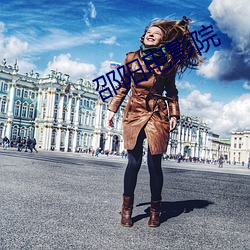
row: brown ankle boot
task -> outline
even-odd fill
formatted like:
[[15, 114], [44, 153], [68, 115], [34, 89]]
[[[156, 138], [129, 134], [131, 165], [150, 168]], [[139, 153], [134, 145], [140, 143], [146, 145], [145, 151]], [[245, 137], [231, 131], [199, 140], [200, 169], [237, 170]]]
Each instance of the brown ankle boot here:
[[148, 222], [148, 226], [151, 227], [156, 227], [160, 226], [160, 222], [161, 208], [161, 201], [151, 201], [150, 214], [150, 218]]
[[126, 227], [130, 227], [134, 224], [133, 223], [131, 218], [132, 214], [134, 200], [134, 196], [130, 197], [126, 196], [123, 195], [123, 202], [121, 216], [122, 216], [121, 221], [122, 226]]

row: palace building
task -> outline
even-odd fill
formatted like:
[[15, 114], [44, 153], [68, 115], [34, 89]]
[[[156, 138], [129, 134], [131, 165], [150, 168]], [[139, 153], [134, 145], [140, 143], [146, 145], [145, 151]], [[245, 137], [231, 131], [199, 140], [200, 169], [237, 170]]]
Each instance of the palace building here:
[[250, 131], [244, 131], [238, 132], [240, 131], [236, 132], [232, 132], [231, 137], [231, 155], [230, 159], [232, 163], [242, 163], [247, 164], [249, 160], [250, 156]]
[[[38, 73], [31, 72], [23, 75], [19, 73], [17, 61], [15, 61], [13, 66], [7, 65], [5, 59], [0, 66], [0, 142], [5, 135], [15, 144], [18, 136], [36, 138], [38, 147], [44, 150], [70, 151], [75, 152], [100, 148], [105, 151], [106, 150], [120, 152], [124, 150], [122, 127], [123, 114], [126, 103], [126, 100], [120, 108], [114, 119], [114, 128], [107, 127], [107, 113], [108, 101], [104, 102], [101, 99], [99, 94], [96, 90], [96, 86], [90, 81], [79, 78], [75, 83], [71, 82], [69, 76], [60, 72], [52, 71], [47, 77], [40, 77]], [[217, 158], [220, 152], [218, 150], [218, 141], [208, 126], [199, 117], [182, 116], [175, 131], [171, 135], [168, 149], [166, 153], [174, 156], [178, 154], [188, 157], [193, 157], [205, 159]], [[227, 148], [224, 153], [227, 153]]]

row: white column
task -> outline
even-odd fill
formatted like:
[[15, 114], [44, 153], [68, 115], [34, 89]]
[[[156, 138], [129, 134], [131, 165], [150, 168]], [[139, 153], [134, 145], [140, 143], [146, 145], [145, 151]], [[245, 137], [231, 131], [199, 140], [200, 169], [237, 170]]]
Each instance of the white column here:
[[111, 151], [112, 150], [112, 146], [113, 134], [109, 131], [107, 135], [107, 140], [105, 144], [105, 150], [107, 150], [107, 149]]
[[10, 139], [11, 135], [11, 131], [13, 118], [13, 113], [14, 101], [14, 97], [16, 84], [16, 80], [13, 80], [13, 84], [12, 82], [10, 92], [9, 99], [8, 103], [7, 101], [8, 109], [7, 114], [8, 118], [7, 122], [6, 133], [5, 135]]
[[93, 141], [93, 147], [96, 151], [96, 148], [98, 148], [100, 144], [100, 130], [94, 132]]
[[66, 115], [66, 121], [67, 127], [65, 139], [65, 145], [64, 152], [68, 152], [69, 146], [69, 135], [71, 128], [71, 119], [70, 121], [71, 113], [72, 98], [72, 94], [70, 94], [69, 97], [68, 103], [68, 107]]
[[63, 122], [63, 115], [64, 99], [64, 93], [61, 93], [60, 96], [59, 108], [58, 113], [58, 130], [56, 134], [56, 143], [55, 150], [60, 151], [61, 143], [62, 124]]
[[78, 96], [77, 98], [76, 109], [75, 107], [74, 123], [74, 129], [73, 144], [73, 151], [74, 153], [77, 146], [77, 137], [78, 133], [77, 135], [79, 124], [79, 116], [80, 100], [80, 96]]
[[69, 137], [70, 127], [67, 126], [65, 140], [64, 146], [65, 144], [64, 152], [68, 152], [69, 144]]
[[41, 106], [42, 100], [42, 89], [40, 88], [39, 87], [38, 94], [37, 109], [37, 117], [38, 119], [41, 118], [42, 108], [42, 104]]

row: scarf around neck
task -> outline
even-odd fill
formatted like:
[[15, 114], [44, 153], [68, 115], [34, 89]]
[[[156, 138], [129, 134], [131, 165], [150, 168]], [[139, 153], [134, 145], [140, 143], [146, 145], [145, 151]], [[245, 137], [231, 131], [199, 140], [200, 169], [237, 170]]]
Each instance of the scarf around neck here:
[[[164, 46], [160, 46], [162, 45], [155, 47], [146, 47], [143, 43], [140, 47], [142, 57], [147, 56], [143, 59], [149, 62], [152, 61], [153, 64], [154, 60], [152, 54], [154, 54], [154, 58], [155, 57], [157, 58], [162, 57], [162, 52], [163, 52], [166, 58], [167, 58], [168, 54], [166, 50], [166, 47]], [[158, 51], [156, 51], [160, 49], [163, 51]]]

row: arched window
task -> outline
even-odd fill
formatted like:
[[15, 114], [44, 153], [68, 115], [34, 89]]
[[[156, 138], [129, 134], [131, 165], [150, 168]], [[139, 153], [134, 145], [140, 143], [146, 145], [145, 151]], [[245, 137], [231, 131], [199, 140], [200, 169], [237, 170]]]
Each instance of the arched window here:
[[20, 116], [20, 104], [21, 104], [18, 100], [15, 104], [14, 111], [14, 117], [16, 117]]
[[67, 103], [68, 101], [68, 96], [66, 95], [64, 95], [64, 103]]
[[28, 117], [27, 116], [27, 110], [28, 106], [27, 103], [24, 103], [22, 109], [21, 117], [22, 116], [24, 118]]
[[24, 98], [26, 98], [26, 100], [29, 96], [29, 91], [25, 90], [24, 93]]
[[1, 111], [2, 113], [6, 113], [7, 105], [7, 98], [5, 95], [0, 103], [1, 107]]
[[79, 123], [80, 124], [82, 124], [82, 116], [83, 118], [81, 111], [79, 114], [79, 119], [78, 117]]
[[74, 120], [74, 109], [72, 109], [71, 111], [70, 118], [72, 124]]
[[94, 125], [95, 117], [96, 116], [92, 115], [91, 120], [91, 126], [94, 126], [95, 124]]
[[16, 95], [17, 97], [21, 97], [21, 90], [22, 89], [18, 88], [16, 90]]
[[17, 140], [18, 133], [18, 129], [17, 126], [14, 126], [12, 130], [12, 140]]
[[55, 101], [58, 102], [59, 101], [59, 97], [60, 97], [59, 93], [56, 93], [55, 96]]
[[7, 83], [3, 83], [3, 86], [2, 91], [6, 93], [8, 90], [8, 84]]
[[34, 104], [32, 104], [30, 105], [29, 114], [29, 118], [32, 119], [34, 118]]

